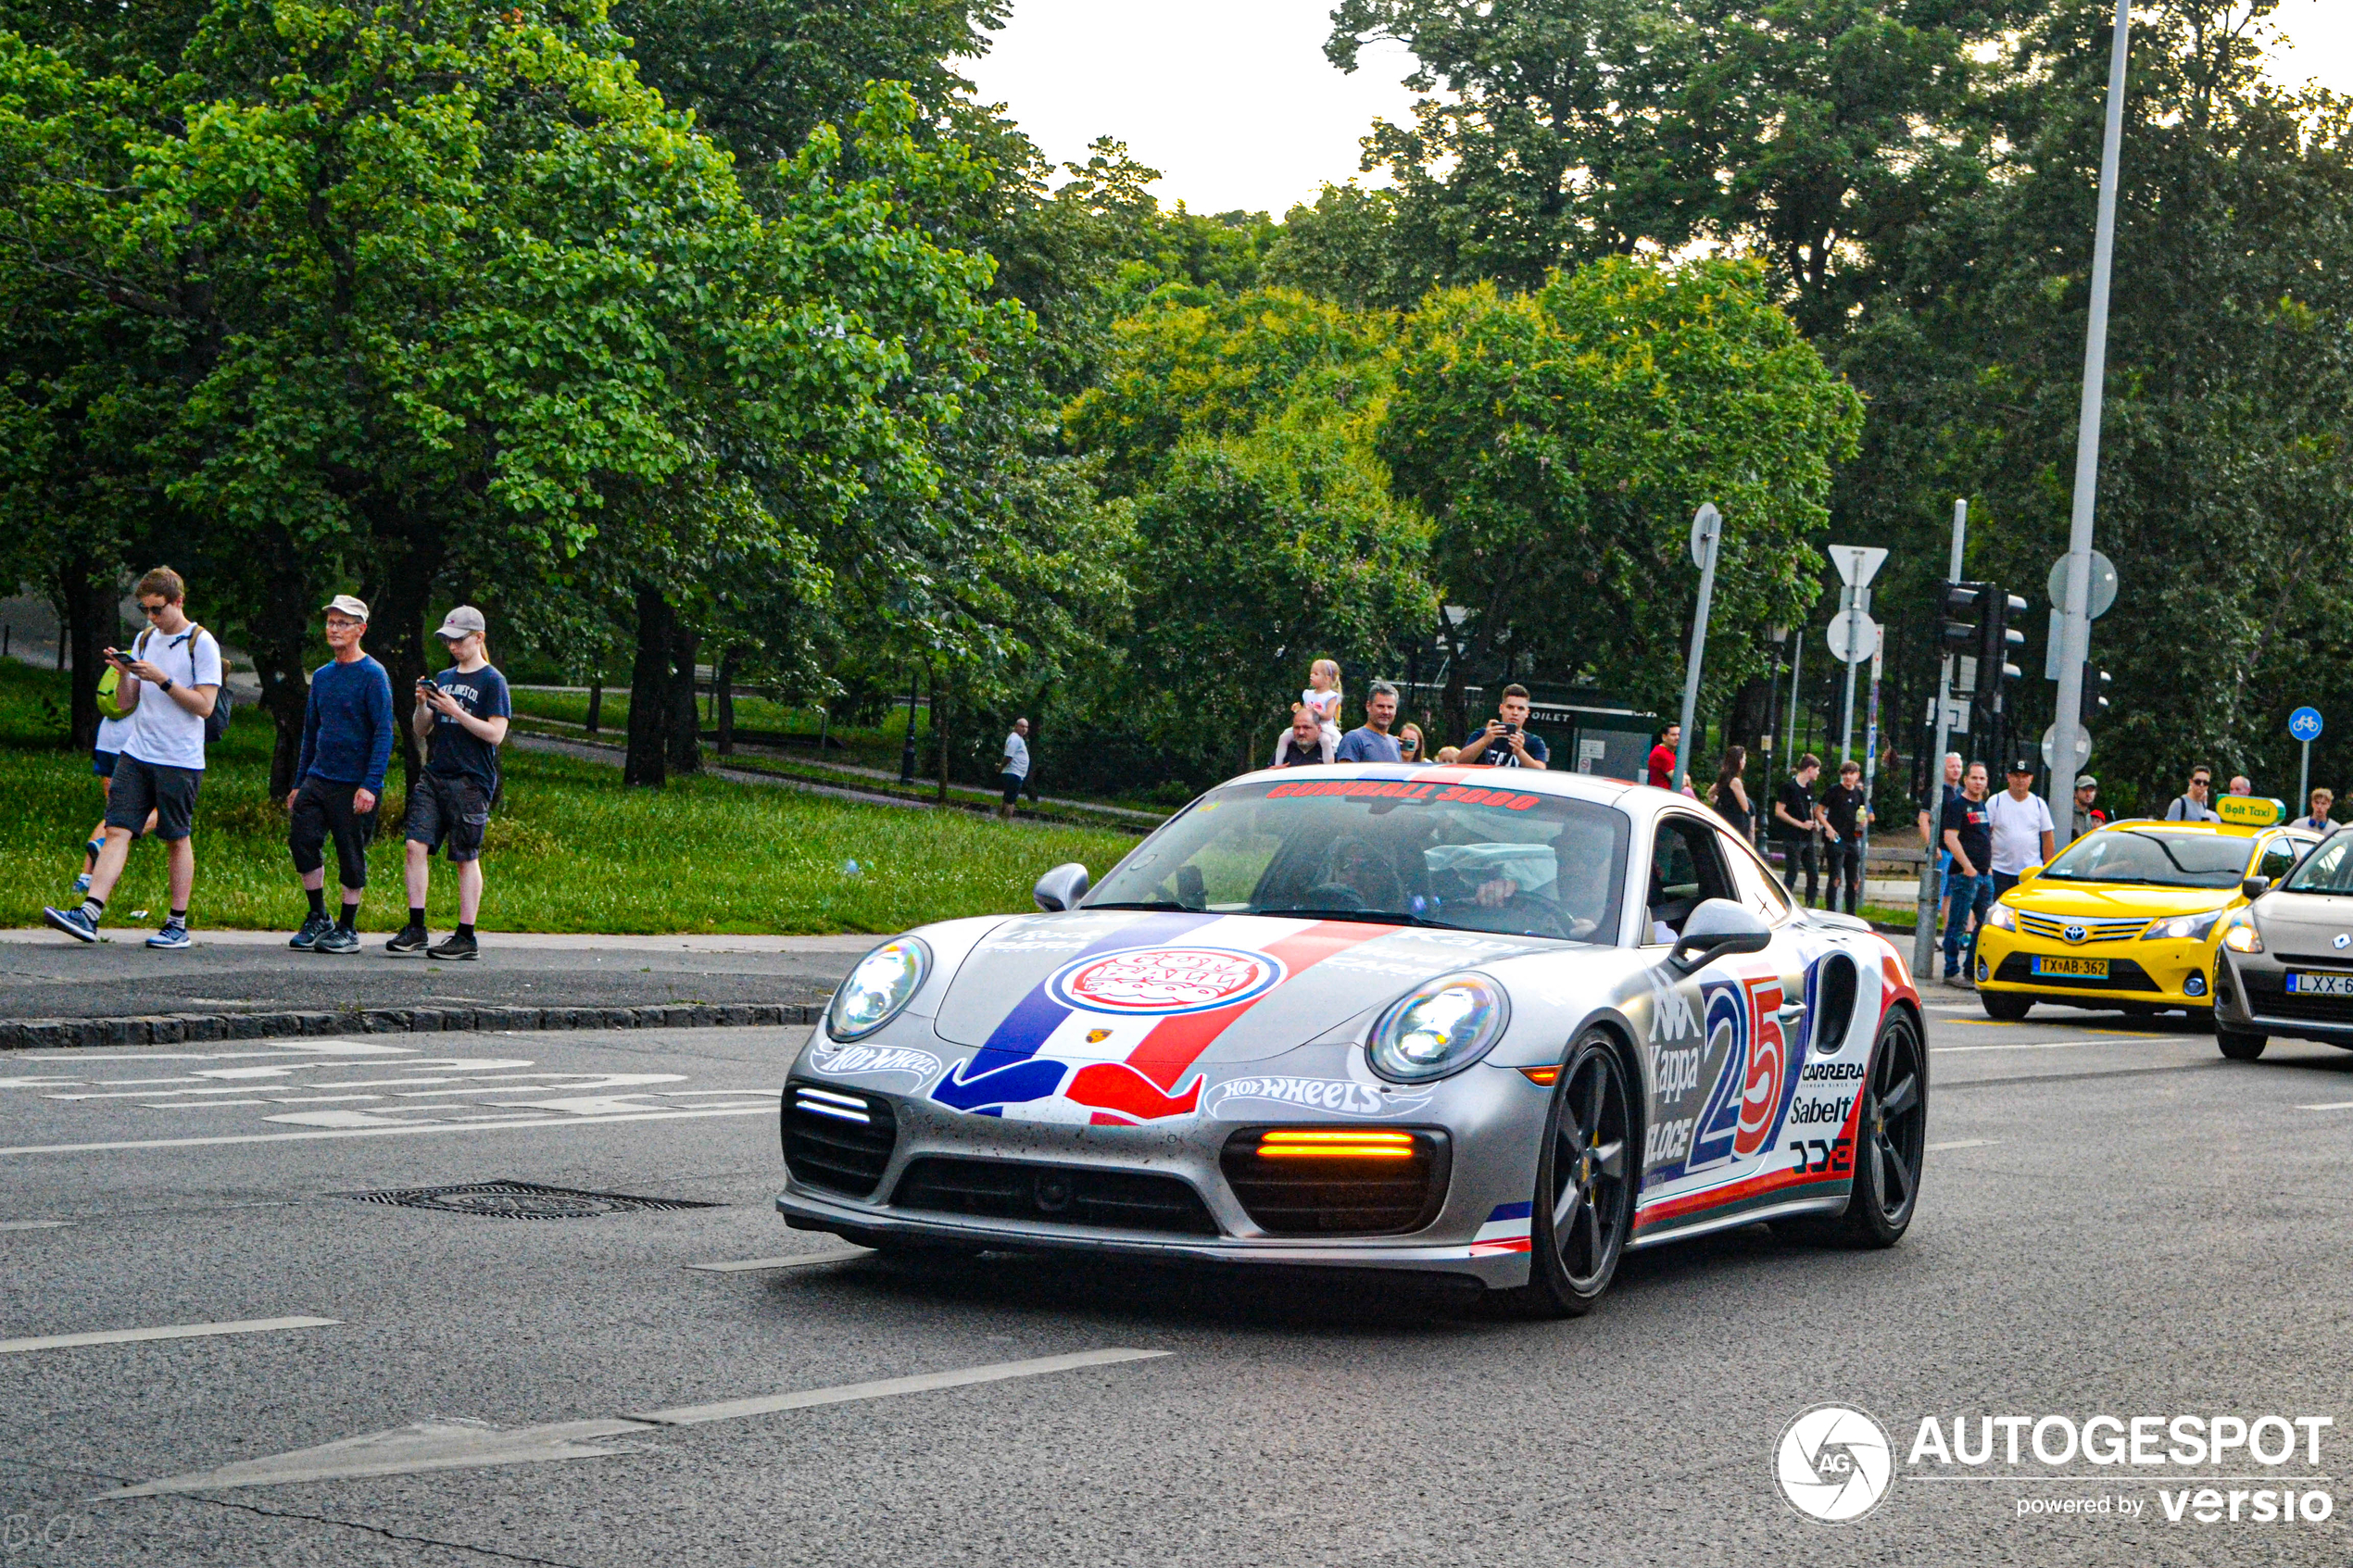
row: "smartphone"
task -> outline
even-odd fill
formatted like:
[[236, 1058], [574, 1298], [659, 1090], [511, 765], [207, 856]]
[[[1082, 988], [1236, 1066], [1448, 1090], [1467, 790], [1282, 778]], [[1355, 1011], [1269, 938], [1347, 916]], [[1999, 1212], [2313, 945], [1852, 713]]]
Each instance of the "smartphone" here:
[[1507, 735], [1515, 735], [1520, 733], [1520, 725], [1516, 722], [1506, 721], [1503, 726], [1504, 733]]
[[106, 657], [109, 662], [122, 668], [129, 668], [133, 661], [130, 657], [120, 650], [109, 650]]

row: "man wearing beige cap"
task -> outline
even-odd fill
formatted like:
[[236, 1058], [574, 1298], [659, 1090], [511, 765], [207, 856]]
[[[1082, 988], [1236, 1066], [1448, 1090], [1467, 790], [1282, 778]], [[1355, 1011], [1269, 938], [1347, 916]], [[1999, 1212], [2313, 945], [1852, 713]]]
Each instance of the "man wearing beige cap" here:
[[[483, 891], [482, 851], [490, 809], [498, 791], [498, 748], [507, 734], [511, 709], [508, 683], [485, 658], [486, 620], [477, 608], [462, 605], [451, 609], [435, 633], [447, 646], [454, 667], [418, 683], [411, 729], [429, 748], [429, 759], [410, 801], [405, 829], [409, 922], [386, 946], [387, 952], [400, 956], [423, 950], [434, 960], [474, 960], [477, 956], [475, 925]], [[431, 854], [443, 847], [459, 877], [459, 924], [454, 935], [430, 947], [425, 920]]]
[[[394, 736], [394, 709], [388, 674], [361, 646], [369, 618], [369, 606], [351, 595], [336, 595], [325, 608], [325, 636], [334, 658], [311, 675], [295, 788], [288, 796], [290, 852], [310, 907], [290, 946], [297, 950], [345, 955], [359, 949], [355, 920], [367, 880], [366, 856]], [[330, 922], [324, 909], [324, 844], [333, 837], [341, 892], [340, 917]]]

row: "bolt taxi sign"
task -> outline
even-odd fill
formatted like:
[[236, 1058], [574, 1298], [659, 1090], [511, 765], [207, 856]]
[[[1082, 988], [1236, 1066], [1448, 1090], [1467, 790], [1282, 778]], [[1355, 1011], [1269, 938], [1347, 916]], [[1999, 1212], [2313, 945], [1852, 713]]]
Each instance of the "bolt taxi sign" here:
[[1280, 961], [1265, 953], [1203, 947], [1174, 947], [1125, 949], [1088, 957], [1058, 972], [1049, 983], [1050, 993], [1065, 1006], [1083, 1010], [1132, 1016], [1185, 1014], [1226, 1007], [1255, 998], [1281, 982], [1285, 972]]
[[2285, 803], [2274, 798], [2226, 795], [2213, 801], [2213, 809], [2224, 822], [2238, 826], [2268, 827], [2284, 821], [2288, 813]]

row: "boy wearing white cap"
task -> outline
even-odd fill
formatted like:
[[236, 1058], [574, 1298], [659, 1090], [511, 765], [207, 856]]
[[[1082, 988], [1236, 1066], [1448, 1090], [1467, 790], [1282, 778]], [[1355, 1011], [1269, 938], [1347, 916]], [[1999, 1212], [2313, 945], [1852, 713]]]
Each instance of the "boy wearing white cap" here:
[[[357, 951], [356, 918], [367, 878], [366, 854], [392, 746], [394, 713], [388, 673], [361, 647], [370, 608], [355, 596], [336, 595], [325, 608], [325, 636], [334, 658], [310, 676], [296, 787], [286, 798], [290, 814], [289, 850], [309, 903], [308, 914], [288, 946], [297, 950], [341, 954]], [[339, 918], [330, 922], [324, 909], [324, 845], [332, 835], [336, 854], [341, 898]]]
[[[452, 609], [437, 631], [455, 664], [436, 676], [420, 680], [410, 726], [429, 748], [429, 759], [409, 807], [405, 831], [409, 924], [387, 943], [386, 951], [398, 956], [423, 950], [434, 960], [474, 960], [478, 951], [474, 926], [483, 892], [482, 848], [489, 813], [498, 788], [498, 749], [508, 731], [511, 699], [505, 678], [485, 659], [486, 622], [480, 609], [463, 604]], [[432, 853], [444, 846], [459, 879], [459, 922], [454, 935], [429, 947], [425, 916]]]

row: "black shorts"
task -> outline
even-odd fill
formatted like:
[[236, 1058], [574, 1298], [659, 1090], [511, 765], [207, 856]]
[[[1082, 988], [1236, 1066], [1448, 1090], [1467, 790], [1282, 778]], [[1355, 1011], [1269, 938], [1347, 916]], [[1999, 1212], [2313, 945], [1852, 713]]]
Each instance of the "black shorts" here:
[[120, 753], [99, 749], [93, 749], [93, 771], [94, 775], [103, 779], [110, 779], [118, 763]]
[[429, 853], [446, 847], [447, 858], [453, 865], [480, 859], [490, 809], [490, 794], [476, 781], [428, 772], [421, 774], [409, 801], [404, 832], [407, 839], [425, 845]]
[[192, 832], [193, 813], [203, 773], [202, 770], [154, 765], [123, 753], [116, 763], [104, 822], [108, 828], [120, 827], [135, 836], [143, 831], [151, 809], [158, 819], [153, 835], [168, 844], [188, 839]]
[[1008, 771], [1000, 773], [1000, 782], [1002, 794], [1002, 803], [1009, 807], [1014, 805], [1022, 792], [1025, 782], [1025, 776]]
[[329, 781], [314, 776], [305, 777], [295, 797], [288, 843], [296, 871], [306, 876], [323, 868], [322, 845], [331, 835], [335, 846], [340, 886], [350, 891], [364, 888], [367, 881], [366, 851], [374, 835], [378, 820], [377, 812], [358, 813], [353, 804], [359, 784]]

